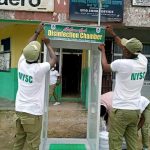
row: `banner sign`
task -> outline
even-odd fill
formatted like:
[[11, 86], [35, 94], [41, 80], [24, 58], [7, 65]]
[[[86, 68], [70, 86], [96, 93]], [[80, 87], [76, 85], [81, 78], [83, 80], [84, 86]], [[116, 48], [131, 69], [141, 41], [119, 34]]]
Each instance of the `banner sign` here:
[[53, 12], [54, 10], [54, 0], [0, 0], [0, 10], [13, 10], [18, 11], [16, 10], [32, 11], [47, 12]]
[[135, 6], [150, 6], [150, 0], [132, 0], [132, 5]]
[[105, 39], [105, 29], [101, 27], [85, 26], [78, 26], [80, 25], [75, 26], [71, 25], [55, 24], [45, 24], [44, 29], [46, 37], [47, 35], [50, 39], [55, 40], [72, 41], [84, 42], [95, 43], [104, 43]]
[[[70, 12], [70, 20], [86, 21], [97, 22], [98, 22], [99, 4], [99, 2], [100, 0], [70, 0], [70, 8], [69, 6]], [[101, 16], [101, 22], [122, 22], [123, 18], [123, 0], [101, 0], [102, 1]]]

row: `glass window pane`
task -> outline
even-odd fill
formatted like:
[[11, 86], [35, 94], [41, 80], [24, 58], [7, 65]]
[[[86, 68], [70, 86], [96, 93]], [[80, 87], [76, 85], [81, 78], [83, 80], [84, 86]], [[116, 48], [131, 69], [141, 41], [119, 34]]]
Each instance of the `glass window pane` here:
[[114, 48], [114, 53], [118, 53], [121, 54], [122, 53], [122, 49], [117, 45], [115, 43]]
[[10, 51], [10, 38], [5, 38], [7, 39], [2, 39], [1, 41], [1, 45], [5, 46], [4, 47], [4, 52], [9, 51]]
[[147, 54], [150, 55], [150, 45], [148, 44], [143, 44], [143, 54]]
[[150, 80], [150, 57], [146, 58], [148, 59], [147, 72], [145, 79], [146, 80]]

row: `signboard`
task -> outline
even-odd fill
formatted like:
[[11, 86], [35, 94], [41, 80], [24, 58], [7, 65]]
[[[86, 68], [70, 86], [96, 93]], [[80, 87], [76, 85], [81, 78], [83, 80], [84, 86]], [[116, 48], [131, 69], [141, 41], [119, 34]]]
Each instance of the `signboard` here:
[[132, 0], [132, 5], [135, 6], [150, 6], [150, 0]]
[[83, 42], [98, 43], [104, 43], [105, 37], [105, 29], [101, 27], [83, 26], [73, 25], [75, 26], [70, 25], [56, 24], [45, 24], [44, 31], [45, 31], [45, 35], [49, 37], [50, 39], [55, 40], [73, 41]]
[[16, 10], [32, 11], [50, 12], [54, 11], [54, 0], [0, 0], [0, 10], [13, 10], [18, 11]]
[[[99, 8], [99, 1], [101, 0], [70, 0], [70, 5], [69, 10], [70, 8], [70, 20], [76, 20], [85, 21], [98, 22], [98, 15], [99, 11], [98, 6]], [[123, 0], [104, 0], [103, 2], [102, 0], [101, 17], [101, 22], [122, 22], [123, 18]]]

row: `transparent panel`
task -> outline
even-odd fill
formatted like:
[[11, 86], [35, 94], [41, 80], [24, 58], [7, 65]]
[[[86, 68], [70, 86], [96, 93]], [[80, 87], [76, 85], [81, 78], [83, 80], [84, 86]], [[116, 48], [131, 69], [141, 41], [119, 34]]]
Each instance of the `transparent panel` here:
[[[45, 88], [44, 103], [44, 112], [42, 124], [41, 139], [41, 141], [40, 150], [45, 150], [45, 149], [47, 138], [48, 122], [48, 106], [49, 90], [49, 71], [46, 75], [45, 84]], [[44, 46], [44, 62], [49, 60], [49, 59], [45, 45]]]
[[100, 63], [101, 62], [100, 53], [97, 49], [95, 50], [92, 49], [89, 53], [90, 61], [90, 67], [89, 84], [89, 98], [88, 103], [89, 101], [88, 122], [88, 140], [91, 147], [91, 150], [98, 150], [99, 144], [99, 134], [98, 136], [99, 130], [99, 116], [100, 112], [99, 108], [100, 104], [101, 86], [101, 81], [102, 71]]

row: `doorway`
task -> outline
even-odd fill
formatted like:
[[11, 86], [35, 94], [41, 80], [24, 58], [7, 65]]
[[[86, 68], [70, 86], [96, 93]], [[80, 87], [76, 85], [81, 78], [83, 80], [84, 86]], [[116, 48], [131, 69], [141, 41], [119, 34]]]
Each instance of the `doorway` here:
[[81, 97], [81, 74], [82, 58], [82, 54], [80, 53], [73, 53], [71, 54], [63, 53], [62, 71], [62, 97], [66, 97], [79, 98]]

